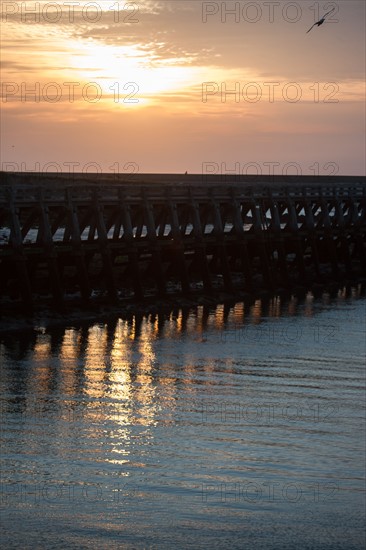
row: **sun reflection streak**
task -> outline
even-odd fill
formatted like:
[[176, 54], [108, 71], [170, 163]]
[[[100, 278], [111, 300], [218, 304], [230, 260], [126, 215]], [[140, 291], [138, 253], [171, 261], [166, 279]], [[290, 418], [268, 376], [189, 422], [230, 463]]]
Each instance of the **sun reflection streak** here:
[[297, 314], [296, 313], [298, 302], [298, 298], [295, 296], [291, 296], [291, 298], [288, 303], [288, 314], [289, 316], [293, 316]]
[[233, 316], [234, 320], [236, 324], [241, 324], [243, 321], [245, 314], [246, 310], [244, 302], [240, 302], [234, 305]]
[[251, 306], [250, 310], [252, 318], [252, 323], [255, 324], [260, 324], [262, 319], [262, 302], [260, 299], [256, 299], [254, 305]]
[[144, 336], [139, 342], [138, 349], [141, 357], [138, 366], [136, 381], [136, 386], [135, 397], [140, 407], [140, 414], [139, 423], [143, 425], [150, 425], [156, 423], [155, 417], [159, 409], [159, 405], [156, 399], [156, 384], [154, 381], [154, 373], [156, 365], [156, 354], [154, 350], [154, 342], [156, 338], [157, 325], [158, 321], [157, 319], [154, 324], [149, 323], [145, 321], [143, 330]]
[[107, 346], [108, 341], [107, 336], [107, 331], [105, 326], [95, 325], [89, 329], [87, 349], [85, 359], [85, 373], [86, 377], [85, 384], [85, 390], [88, 395], [95, 398], [102, 397], [104, 393], [104, 389], [102, 383], [105, 377], [105, 372], [106, 362], [108, 361]]
[[215, 313], [215, 317], [214, 315], [215, 321], [215, 325], [218, 330], [223, 330], [224, 322], [224, 306], [222, 305], [218, 305], [216, 308]]
[[305, 299], [305, 308], [304, 312], [306, 317], [313, 317], [314, 309], [314, 296], [312, 292], [310, 291], [308, 292], [307, 293]]
[[[130, 330], [126, 322], [119, 319], [115, 331], [113, 344], [111, 352], [111, 364], [112, 368], [109, 379], [111, 388], [113, 388], [113, 397], [119, 401], [125, 401], [131, 409], [131, 402], [133, 398], [132, 383], [130, 368], [132, 361], [132, 355], [130, 335]], [[125, 423], [129, 422], [130, 415], [121, 408], [124, 412], [121, 419]]]
[[47, 395], [50, 376], [50, 371], [48, 357], [49, 359], [51, 345], [49, 336], [43, 334], [39, 334], [34, 347], [34, 366], [32, 379], [33, 391], [35, 395]]
[[68, 364], [73, 363], [77, 360], [79, 351], [79, 336], [78, 332], [74, 329], [66, 329], [64, 335], [61, 347], [60, 356], [61, 360], [63, 364]]
[[80, 332], [74, 329], [66, 329], [62, 341], [60, 349], [60, 366], [62, 374], [62, 379], [61, 383], [63, 392], [65, 393], [74, 394], [76, 382], [78, 375], [78, 364], [80, 361], [80, 356], [81, 336]]
[[278, 295], [270, 300], [269, 309], [269, 316], [272, 317], [280, 317], [281, 313], [281, 299]]

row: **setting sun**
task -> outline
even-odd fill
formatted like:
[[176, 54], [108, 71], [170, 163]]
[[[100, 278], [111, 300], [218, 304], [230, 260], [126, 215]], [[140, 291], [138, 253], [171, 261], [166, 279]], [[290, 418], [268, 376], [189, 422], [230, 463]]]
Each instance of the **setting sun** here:
[[139, 45], [130, 46], [114, 46], [102, 44], [90, 40], [69, 45], [70, 50], [78, 53], [70, 55], [69, 66], [73, 71], [76, 78], [80, 78], [84, 83], [96, 81], [100, 84], [104, 97], [112, 97], [115, 103], [133, 104], [141, 106], [151, 102], [157, 94], [168, 92], [179, 91], [196, 83], [199, 72], [197, 68], [188, 66], [180, 66], [178, 59], [176, 65], [169, 62], [157, 62], [152, 55], [147, 54]]

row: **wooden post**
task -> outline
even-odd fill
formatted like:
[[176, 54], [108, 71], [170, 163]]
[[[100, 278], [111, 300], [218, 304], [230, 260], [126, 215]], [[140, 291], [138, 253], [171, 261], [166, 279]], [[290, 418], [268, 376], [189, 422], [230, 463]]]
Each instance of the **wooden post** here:
[[176, 203], [172, 201], [171, 194], [171, 190], [168, 188], [166, 192], [167, 198], [171, 221], [171, 232], [173, 241], [174, 251], [177, 261], [180, 277], [181, 282], [182, 290], [184, 294], [188, 294], [190, 291], [190, 284], [187, 267], [185, 260], [184, 247], [182, 240], [182, 235], [180, 229], [178, 216], [177, 207]]
[[273, 279], [270, 267], [269, 260], [269, 256], [266, 244], [266, 237], [265, 232], [262, 225], [261, 206], [260, 201], [255, 201], [254, 198], [251, 202], [252, 209], [253, 223], [253, 228], [256, 235], [256, 239], [262, 268], [262, 274], [265, 285], [270, 288], [273, 288]]
[[131, 209], [125, 198], [125, 193], [121, 187], [118, 191], [118, 198], [121, 212], [123, 228], [123, 238], [127, 245], [126, 252], [128, 256], [128, 260], [131, 267], [134, 292], [135, 297], [139, 300], [144, 297], [144, 293], [139, 263], [139, 255], [138, 250], [134, 242], [133, 229], [131, 218]]
[[204, 287], [207, 292], [212, 292], [212, 285], [209, 267], [207, 258], [206, 253], [206, 249], [203, 236], [201, 223], [200, 216], [199, 207], [194, 198], [193, 193], [191, 188], [189, 189], [190, 195], [190, 202], [192, 210], [193, 218], [193, 231], [195, 239], [195, 253], [198, 259], [201, 266], [201, 270]]
[[16, 191], [10, 188], [9, 193], [10, 229], [11, 229], [9, 242], [14, 252], [14, 260], [17, 274], [19, 289], [24, 305], [28, 308], [33, 306], [33, 300], [32, 291], [27, 268], [27, 260], [24, 254], [23, 247], [23, 242], [19, 217], [19, 210], [15, 204], [15, 195]]
[[299, 274], [302, 280], [305, 276], [304, 253], [302, 245], [302, 241], [301, 236], [299, 232], [299, 226], [297, 217], [297, 213], [295, 205], [292, 199], [288, 195], [286, 202], [289, 216], [288, 225], [289, 230], [293, 235], [293, 240], [295, 248], [296, 258], [296, 262], [299, 270]]
[[55, 302], [58, 304], [62, 303], [63, 292], [60, 275], [60, 268], [58, 264], [57, 251], [54, 245], [49, 216], [49, 210], [44, 201], [44, 189], [41, 187], [40, 192], [39, 201], [41, 217], [41, 240], [44, 250], [45, 257], [47, 258], [48, 268], [49, 273], [50, 285]]
[[163, 297], [166, 293], [166, 283], [162, 265], [162, 258], [160, 246], [157, 240], [156, 230], [153, 207], [148, 198], [146, 190], [143, 188], [142, 193], [147, 229], [147, 238], [150, 244], [152, 257], [152, 266], [159, 296]]
[[269, 200], [269, 205], [271, 216], [272, 221], [269, 227], [269, 230], [273, 236], [274, 244], [277, 250], [280, 275], [281, 280], [280, 284], [288, 285], [288, 274], [285, 249], [283, 239], [281, 232], [281, 224], [279, 210], [277, 202], [273, 198], [270, 188], [268, 191], [270, 199]]
[[240, 258], [242, 267], [242, 271], [244, 275], [245, 280], [245, 284], [248, 290], [250, 290], [252, 285], [252, 269], [251, 262], [249, 257], [245, 233], [244, 228], [244, 223], [241, 216], [240, 207], [236, 195], [235, 189], [233, 187], [231, 190], [231, 200], [232, 208], [233, 224], [238, 243]]
[[228, 261], [225, 240], [224, 230], [221, 218], [221, 214], [219, 206], [213, 197], [213, 193], [211, 191], [211, 207], [213, 211], [214, 215], [214, 233], [216, 237], [216, 247], [220, 260], [220, 264], [226, 290], [230, 292], [233, 290], [233, 286], [231, 274]]
[[79, 281], [81, 296], [84, 301], [88, 301], [91, 294], [91, 287], [89, 281], [88, 273], [85, 260], [84, 250], [82, 246], [81, 236], [78, 217], [77, 206], [73, 204], [72, 195], [72, 190], [66, 187], [65, 194], [65, 199], [68, 211], [68, 219], [73, 250], [73, 254]]
[[110, 298], [116, 300], [118, 296], [114, 274], [112, 258], [109, 246], [109, 242], [104, 220], [103, 207], [99, 194], [99, 189], [93, 191], [93, 202], [95, 221], [98, 233], [98, 241], [103, 262], [103, 269], [105, 274], [108, 292]]
[[329, 214], [328, 205], [327, 201], [322, 197], [320, 202], [322, 213], [322, 222], [325, 241], [326, 241], [333, 275], [337, 277], [339, 272], [338, 265], [338, 261], [336, 248], [335, 243], [333, 237], [333, 233]]

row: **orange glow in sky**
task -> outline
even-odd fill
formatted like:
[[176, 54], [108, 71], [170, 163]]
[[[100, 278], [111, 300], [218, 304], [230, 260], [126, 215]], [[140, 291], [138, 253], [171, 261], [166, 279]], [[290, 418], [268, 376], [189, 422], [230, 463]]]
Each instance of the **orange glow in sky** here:
[[[59, 170], [125, 172], [132, 165], [140, 172], [202, 172], [209, 163], [222, 172], [258, 173], [365, 174], [365, 25], [365, 0], [274, 2], [203, 2], [196, 0], [142, 0], [138, 2], [89, 1], [65, 2], [38, 1], [2, 2], [1, 170]], [[333, 7], [332, 14], [323, 25], [305, 33], [313, 23]]]

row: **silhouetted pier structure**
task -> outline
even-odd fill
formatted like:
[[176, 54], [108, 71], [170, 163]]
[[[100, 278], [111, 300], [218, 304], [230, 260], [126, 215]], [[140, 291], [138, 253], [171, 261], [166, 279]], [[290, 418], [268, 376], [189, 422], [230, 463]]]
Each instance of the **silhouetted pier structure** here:
[[125, 180], [122, 175], [2, 173], [0, 187], [0, 302], [21, 302], [29, 306], [41, 296], [51, 297], [56, 304], [76, 296], [87, 302], [94, 292], [105, 293], [113, 300], [123, 297], [163, 296], [180, 293], [187, 294], [200, 288], [209, 293], [222, 289], [229, 292], [259, 288], [273, 289], [323, 280], [366, 275], [366, 182], [364, 177], [259, 176], [136, 174]]

